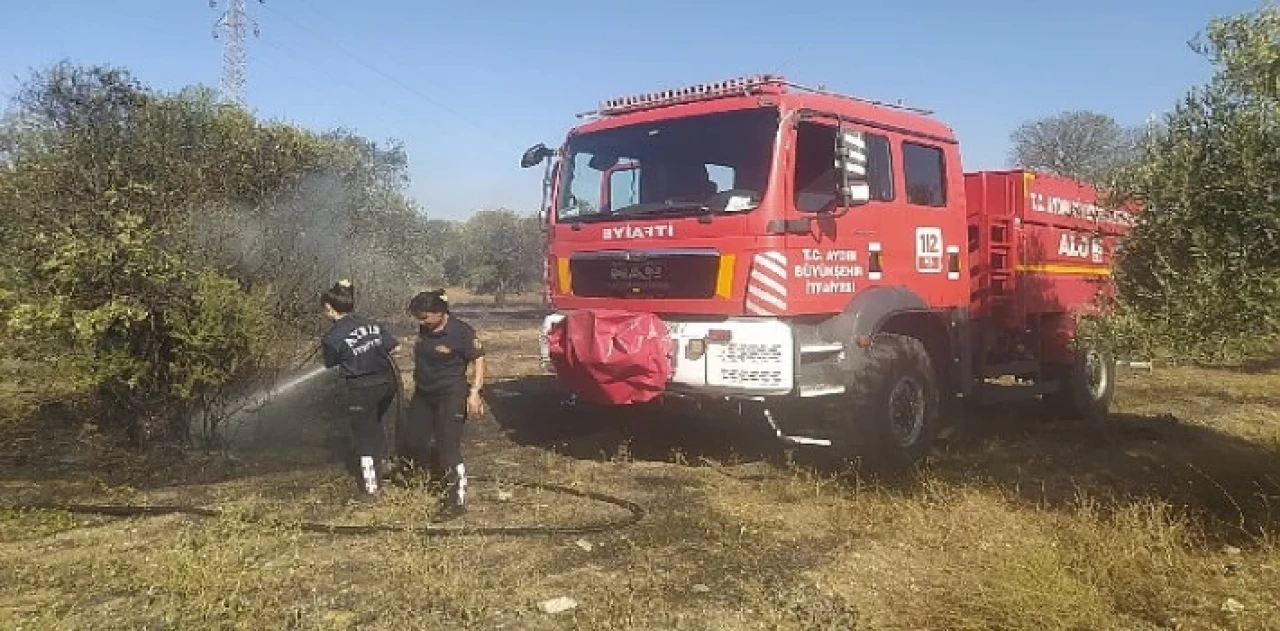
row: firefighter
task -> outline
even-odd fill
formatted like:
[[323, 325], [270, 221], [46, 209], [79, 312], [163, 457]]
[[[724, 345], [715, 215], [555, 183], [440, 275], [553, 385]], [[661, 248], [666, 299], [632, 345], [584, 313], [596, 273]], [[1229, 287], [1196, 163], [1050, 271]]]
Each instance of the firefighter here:
[[[405, 455], [416, 466], [424, 465], [435, 482], [443, 484], [442, 512], [447, 518], [465, 513], [467, 476], [462, 453], [462, 442], [466, 421], [483, 413], [482, 390], [486, 370], [484, 349], [473, 327], [450, 313], [447, 297], [443, 290], [421, 292], [411, 299], [408, 310], [419, 323], [419, 336], [414, 348], [414, 389], [406, 419]], [[474, 383], [468, 383], [467, 371], [471, 364], [475, 365]]]
[[351, 468], [358, 478], [358, 498], [374, 499], [379, 493], [379, 466], [385, 451], [385, 432], [382, 419], [395, 397], [398, 387], [391, 353], [398, 348], [400, 342], [383, 324], [356, 313], [353, 285], [349, 280], [341, 280], [321, 295], [322, 312], [334, 323], [321, 339], [325, 368], [337, 367], [342, 384], [340, 390], [342, 415], [346, 418], [350, 430]]

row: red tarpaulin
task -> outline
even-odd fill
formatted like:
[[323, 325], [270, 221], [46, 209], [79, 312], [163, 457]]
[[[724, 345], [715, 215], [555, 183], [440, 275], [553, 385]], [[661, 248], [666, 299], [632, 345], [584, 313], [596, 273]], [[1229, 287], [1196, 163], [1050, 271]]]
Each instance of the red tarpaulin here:
[[656, 315], [616, 310], [588, 310], [574, 310], [550, 328], [548, 335], [550, 359], [561, 382], [585, 400], [605, 404], [622, 405], [648, 402], [661, 394], [673, 372], [671, 357], [671, 342], [665, 325]]

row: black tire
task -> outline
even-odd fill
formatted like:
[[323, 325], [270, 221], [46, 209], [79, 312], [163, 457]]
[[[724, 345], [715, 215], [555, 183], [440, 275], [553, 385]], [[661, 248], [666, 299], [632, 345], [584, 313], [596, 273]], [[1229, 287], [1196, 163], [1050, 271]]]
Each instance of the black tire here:
[[1044, 401], [1052, 413], [1073, 419], [1097, 422], [1107, 418], [1115, 390], [1117, 373], [1117, 360], [1105, 351], [1089, 348], [1079, 348], [1072, 364], [1049, 367], [1050, 377], [1060, 380], [1061, 390], [1045, 396]]
[[879, 334], [874, 337], [865, 364], [853, 377], [852, 400], [852, 428], [857, 435], [853, 437], [857, 453], [876, 468], [901, 469], [913, 467], [927, 454], [939, 431], [940, 417], [940, 398], [936, 372], [931, 358], [922, 342], [914, 338], [892, 334]]

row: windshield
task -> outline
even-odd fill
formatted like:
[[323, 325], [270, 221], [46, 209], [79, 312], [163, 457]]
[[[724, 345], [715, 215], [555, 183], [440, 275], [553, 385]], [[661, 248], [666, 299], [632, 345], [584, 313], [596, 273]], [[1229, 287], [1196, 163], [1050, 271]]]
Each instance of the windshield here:
[[603, 221], [653, 215], [741, 212], [755, 208], [760, 202], [767, 183], [779, 113], [770, 107], [681, 118], [599, 131], [570, 138], [557, 205], [558, 220]]

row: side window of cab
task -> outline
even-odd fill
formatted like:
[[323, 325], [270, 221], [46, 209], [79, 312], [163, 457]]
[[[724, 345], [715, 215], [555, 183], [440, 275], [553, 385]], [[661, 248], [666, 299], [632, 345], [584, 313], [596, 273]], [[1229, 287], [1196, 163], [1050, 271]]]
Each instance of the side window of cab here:
[[[801, 121], [797, 127], [793, 179], [793, 204], [797, 211], [812, 213], [832, 209], [836, 202], [836, 126], [812, 121]], [[891, 144], [886, 136], [863, 130], [867, 146], [867, 169], [871, 201], [891, 202], [895, 196]]]
[[907, 197], [907, 202], [913, 205], [933, 207], [945, 207], [947, 202], [946, 173], [944, 151], [938, 147], [905, 140], [902, 145], [903, 166]]

